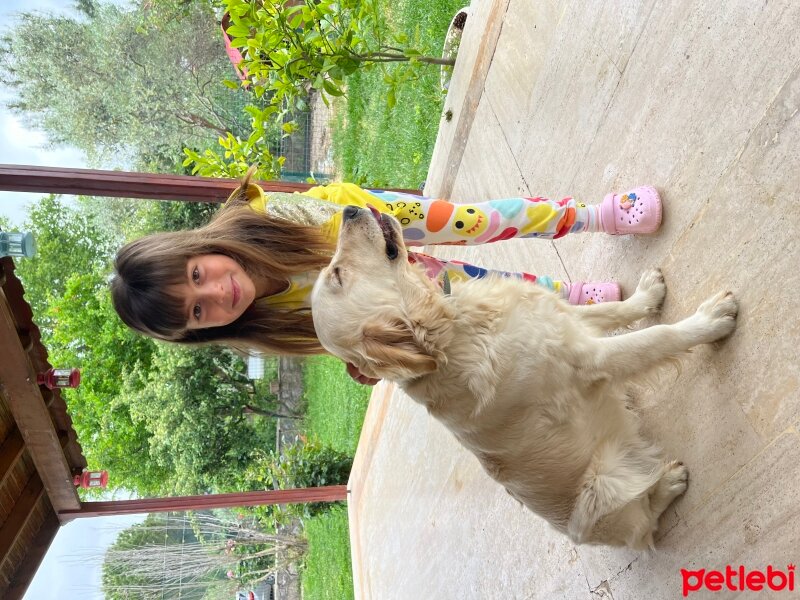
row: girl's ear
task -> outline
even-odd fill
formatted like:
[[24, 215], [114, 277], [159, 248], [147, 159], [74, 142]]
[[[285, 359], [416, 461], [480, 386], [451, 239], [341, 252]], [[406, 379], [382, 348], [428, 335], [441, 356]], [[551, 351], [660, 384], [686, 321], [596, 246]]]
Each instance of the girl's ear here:
[[375, 321], [364, 326], [362, 333], [363, 358], [369, 366], [369, 370], [376, 372], [378, 376], [390, 379], [410, 379], [436, 371], [438, 367], [437, 363], [433, 356], [427, 351], [423, 347], [408, 324], [398, 319], [383, 322]]

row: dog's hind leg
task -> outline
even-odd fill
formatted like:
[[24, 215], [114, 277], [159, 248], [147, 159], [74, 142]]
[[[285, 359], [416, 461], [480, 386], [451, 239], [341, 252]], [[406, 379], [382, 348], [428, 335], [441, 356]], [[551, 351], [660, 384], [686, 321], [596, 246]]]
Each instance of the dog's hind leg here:
[[[688, 470], [681, 462], [673, 461], [664, 465], [662, 475], [656, 484], [651, 488], [649, 495], [640, 499], [638, 505], [638, 514], [628, 511], [630, 515], [636, 514], [634, 520], [624, 522], [627, 526], [634, 525], [629, 531], [630, 539], [628, 546], [640, 550], [652, 549], [654, 545], [654, 536], [658, 530], [660, 516], [672, 502], [686, 491], [688, 483]], [[649, 519], [647, 527], [642, 527], [642, 518]]]
[[628, 440], [625, 444], [618, 441], [608, 442], [598, 449], [586, 473], [567, 526], [570, 537], [577, 543], [599, 543], [613, 545], [625, 545], [638, 549], [643, 549], [652, 544], [653, 516], [650, 506], [650, 493], [657, 485], [662, 474], [660, 454], [659, 450], [642, 440]]
[[693, 315], [673, 325], [657, 325], [644, 329], [612, 337], [597, 337], [592, 339], [592, 343], [585, 355], [583, 372], [589, 374], [592, 379], [629, 378], [631, 374], [630, 363], [635, 360], [638, 372], [642, 372], [661, 365], [666, 361], [677, 356], [699, 344], [713, 342], [729, 335], [735, 328], [738, 304], [731, 292], [722, 292], [705, 301]]
[[571, 306], [572, 311], [584, 322], [590, 326], [604, 331], [626, 326], [640, 319], [659, 312], [663, 303], [666, 292], [663, 275], [660, 269], [652, 269], [643, 273], [634, 294], [623, 302], [608, 302], [590, 305]]

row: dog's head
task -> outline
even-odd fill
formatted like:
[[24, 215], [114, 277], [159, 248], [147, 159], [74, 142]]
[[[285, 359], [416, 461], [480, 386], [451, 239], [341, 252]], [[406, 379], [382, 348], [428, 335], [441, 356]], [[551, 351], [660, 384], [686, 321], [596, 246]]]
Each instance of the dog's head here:
[[395, 380], [412, 379], [435, 371], [442, 356], [435, 348], [436, 331], [446, 326], [442, 306], [441, 293], [433, 282], [418, 268], [409, 264], [399, 223], [389, 215], [379, 213], [375, 208], [363, 209], [348, 205], [344, 210], [337, 250], [329, 266], [322, 271], [314, 287], [311, 299], [314, 325], [321, 345], [340, 359], [355, 364], [364, 375]]

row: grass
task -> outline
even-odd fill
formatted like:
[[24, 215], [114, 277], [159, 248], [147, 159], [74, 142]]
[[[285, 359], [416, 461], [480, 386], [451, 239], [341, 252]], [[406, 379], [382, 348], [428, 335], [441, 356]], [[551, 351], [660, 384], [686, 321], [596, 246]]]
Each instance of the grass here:
[[372, 387], [357, 384], [346, 374], [344, 365], [340, 360], [327, 356], [316, 356], [307, 359], [304, 372], [304, 392], [307, 408], [304, 424], [306, 434], [316, 438], [325, 445], [354, 456]]
[[345, 506], [336, 506], [330, 511], [306, 522], [305, 532], [309, 545], [302, 576], [303, 600], [348, 600], [354, 598], [354, 589], [350, 556], [347, 510]]
[[[316, 356], [306, 360], [304, 372], [304, 385], [307, 408], [304, 426], [307, 435], [319, 439], [323, 444], [354, 456], [372, 387], [355, 383], [346, 373], [342, 361], [326, 356]], [[337, 505], [327, 512], [304, 521], [304, 530], [309, 546], [302, 573], [303, 600], [346, 600], [354, 597], [347, 511], [346, 505]]]
[[[382, 68], [360, 69], [347, 80], [347, 97], [338, 103], [332, 137], [334, 158], [344, 180], [373, 187], [400, 187], [417, 188], [425, 181], [440, 121], [444, 97], [439, 84], [440, 68], [433, 65], [420, 65], [418, 80], [407, 83], [397, 90], [395, 107], [389, 108], [387, 101], [388, 88]], [[409, 39], [409, 45], [433, 56], [440, 56], [447, 28], [454, 14], [467, 3], [463, 0], [443, 0], [435, 2], [416, 0], [380, 0], [382, 13], [392, 30], [405, 32]]]

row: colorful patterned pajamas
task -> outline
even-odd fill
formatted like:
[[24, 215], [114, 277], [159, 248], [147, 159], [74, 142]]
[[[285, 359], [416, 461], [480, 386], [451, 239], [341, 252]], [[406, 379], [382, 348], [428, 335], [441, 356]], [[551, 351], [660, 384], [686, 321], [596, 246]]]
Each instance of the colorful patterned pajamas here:
[[[366, 190], [383, 202], [401, 224], [405, 241], [408, 246], [420, 246], [430, 244], [459, 245], [474, 245], [516, 238], [556, 239], [573, 232], [595, 231], [599, 228], [596, 209], [570, 198], [554, 201], [543, 198], [511, 198], [468, 204], [459, 204], [415, 195], [384, 191]], [[569, 284], [546, 277], [531, 274], [489, 270], [460, 261], [447, 261], [412, 251], [408, 259], [423, 265], [430, 276], [442, 282], [444, 270], [452, 280], [483, 277], [490, 273], [495, 273], [508, 277], [515, 277], [540, 284], [567, 297], [569, 293]]]
[[567, 298], [570, 290], [570, 285], [564, 282], [556, 280], [546, 276], [538, 276], [523, 272], [512, 272], [486, 269], [472, 265], [463, 261], [439, 259], [426, 254], [410, 251], [408, 255], [410, 263], [422, 265], [430, 278], [438, 281], [441, 286], [444, 282], [444, 273], [446, 272], [450, 281], [458, 281], [472, 278], [479, 279], [491, 274], [507, 277], [516, 278], [536, 283]]

